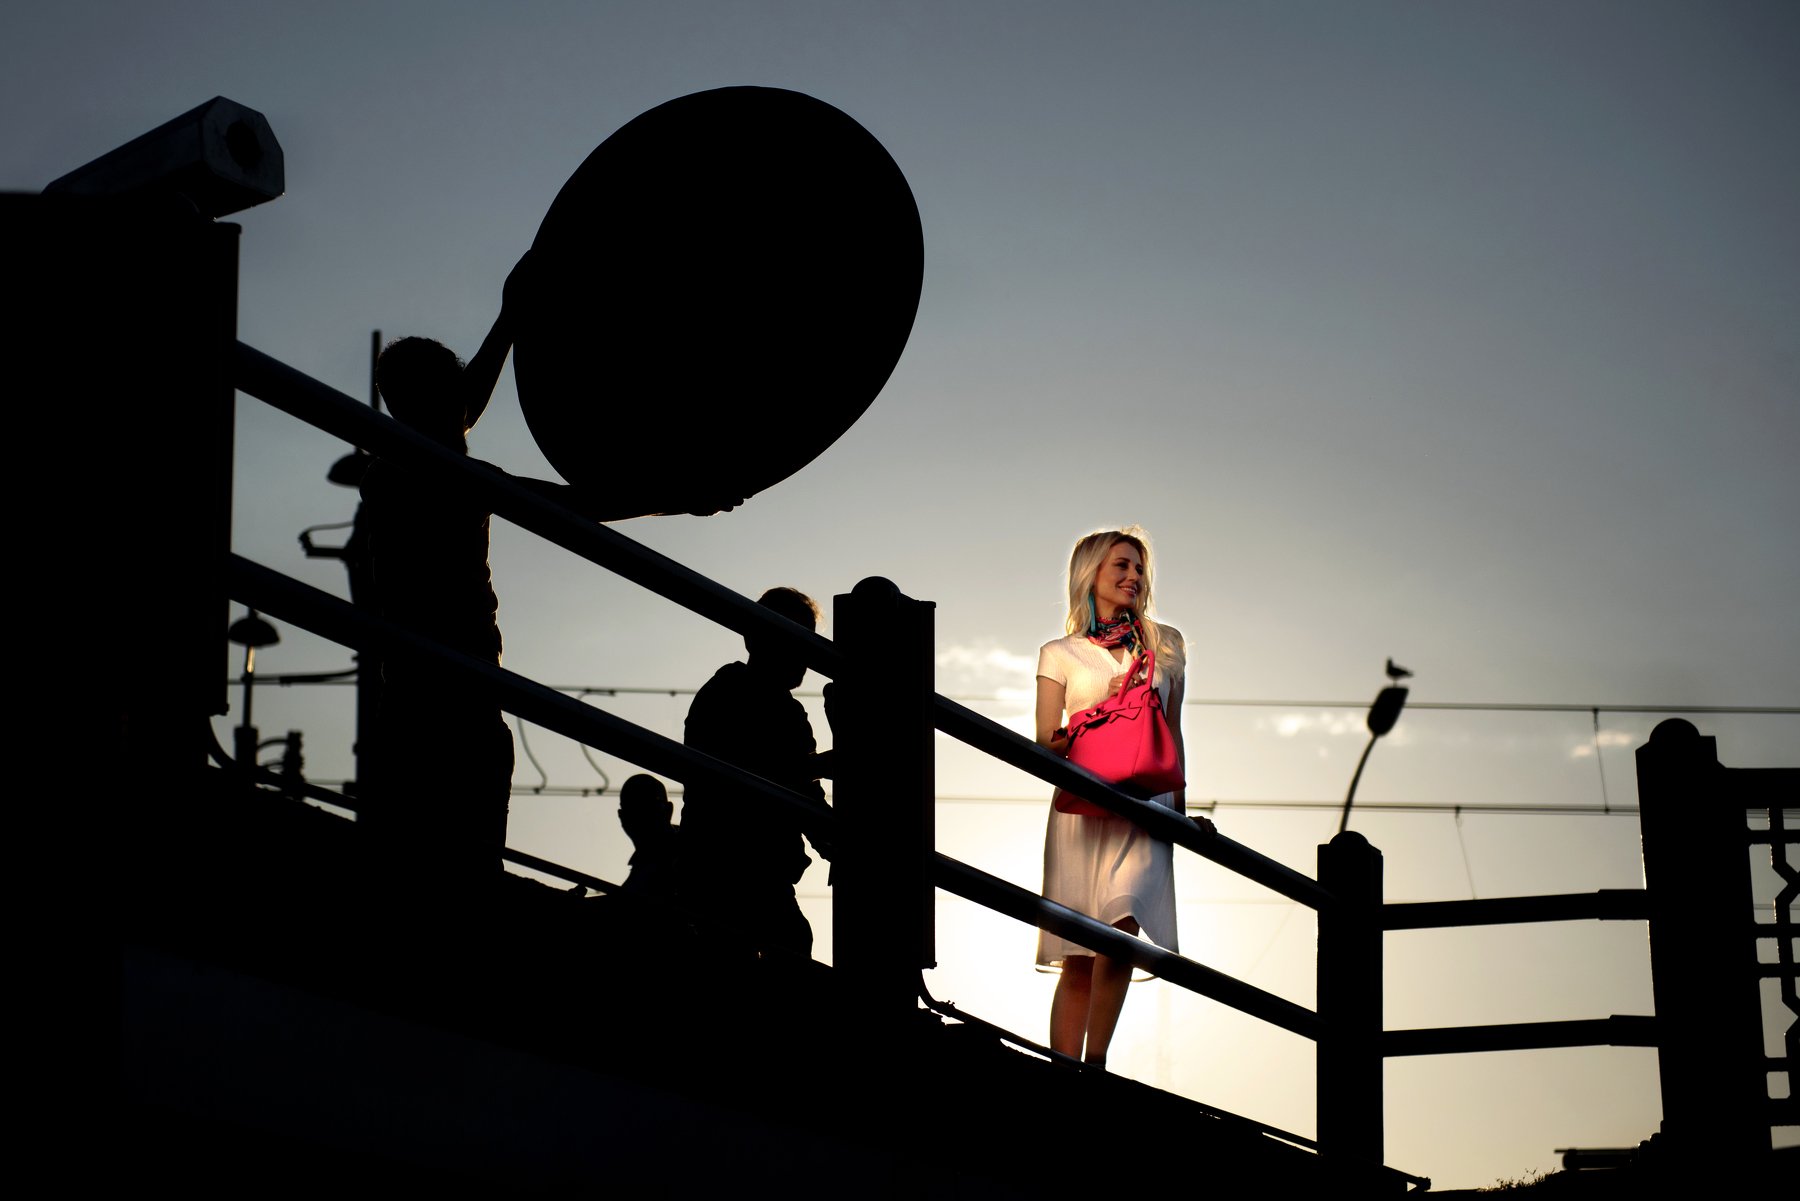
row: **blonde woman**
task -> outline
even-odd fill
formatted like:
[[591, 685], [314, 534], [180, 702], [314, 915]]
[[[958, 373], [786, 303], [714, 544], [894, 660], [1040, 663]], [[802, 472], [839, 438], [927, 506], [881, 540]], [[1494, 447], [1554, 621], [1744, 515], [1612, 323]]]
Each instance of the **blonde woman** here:
[[[1180, 719], [1186, 654], [1181, 632], [1150, 619], [1152, 574], [1149, 543], [1142, 529], [1134, 526], [1090, 534], [1075, 545], [1069, 564], [1067, 635], [1041, 647], [1036, 680], [1036, 734], [1038, 743], [1065, 755], [1070, 741], [1063, 726], [1068, 717], [1117, 692], [1141, 645], [1147, 643], [1155, 661], [1155, 683], [1185, 771]], [[1172, 951], [1178, 949], [1171, 847], [1124, 818], [1061, 813], [1051, 809], [1044, 851], [1044, 896]], [[1060, 971], [1051, 1013], [1051, 1047], [1103, 1068], [1131, 977], [1131, 966], [1047, 932], [1041, 932], [1037, 957], [1039, 968]], [[1153, 799], [1182, 813], [1186, 796], [1180, 790]]]

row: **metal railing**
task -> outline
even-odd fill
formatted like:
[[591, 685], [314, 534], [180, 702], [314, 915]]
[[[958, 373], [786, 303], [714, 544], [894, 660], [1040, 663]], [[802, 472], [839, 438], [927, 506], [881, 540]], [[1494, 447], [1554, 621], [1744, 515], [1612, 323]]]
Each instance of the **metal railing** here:
[[[840, 647], [611, 529], [584, 518], [504, 474], [451, 450], [257, 350], [238, 342], [232, 375], [239, 390], [356, 446], [406, 464], [538, 536], [741, 634], [778, 637], [804, 655], [808, 666], [837, 681], [850, 674]], [[435, 645], [406, 628], [234, 554], [227, 571], [233, 599], [356, 650], [434, 657], [509, 713], [683, 783], [707, 782], [803, 811], [814, 823], [842, 822], [847, 808], [841, 783], [835, 813], [813, 801], [486, 661]], [[928, 884], [1121, 960], [1304, 1037], [1319, 1039], [1328, 1026], [1316, 1012], [1124, 932], [931, 849], [925, 864]], [[936, 728], [1051, 784], [1079, 792], [1149, 831], [1314, 909], [1331, 909], [1334, 896], [1316, 881], [1225, 836], [1210, 833], [1171, 809], [1136, 799], [1017, 734], [927, 689], [920, 716]], [[906, 1000], [911, 1004], [918, 988], [915, 968]]]
[[[805, 655], [808, 665], [829, 678], [843, 675], [843, 661], [834, 644], [605, 526], [588, 520], [503, 474], [457, 453], [259, 351], [238, 343], [235, 366], [240, 390], [342, 439], [430, 472], [491, 511], [569, 551], [740, 633], [779, 636]], [[830, 821], [817, 803], [490, 663], [434, 644], [409, 630], [234, 554], [228, 579], [234, 599], [344, 645], [386, 653], [396, 651], [439, 658], [514, 714], [552, 731], [684, 782], [697, 777], [804, 810], [815, 820]], [[1226, 837], [1207, 833], [1174, 811], [1133, 798], [1043, 748], [939, 695], [930, 698], [939, 729], [1055, 785], [1076, 789], [1156, 835], [1186, 847], [1306, 905], [1328, 906], [1332, 898], [1315, 881]], [[1261, 1017], [1310, 1036], [1318, 1027], [1300, 1007], [1162, 950], [941, 855], [936, 873], [947, 890], [1027, 920], [1100, 950], [1094, 943], [1168, 979], [1178, 975], [1207, 996], [1239, 996]]]
[[[430, 643], [409, 630], [233, 554], [227, 576], [233, 598], [341, 644], [378, 652], [433, 657], [500, 706], [523, 719], [686, 784], [704, 782], [802, 812], [817, 827], [837, 832], [837, 964], [883, 1006], [902, 998], [909, 1009], [922, 991], [918, 969], [932, 963], [931, 892], [938, 888], [1115, 958], [1318, 1043], [1318, 1151], [1348, 1164], [1379, 1168], [1382, 1156], [1382, 1064], [1384, 1057], [1583, 1045], [1659, 1046], [1664, 1024], [1646, 1016], [1386, 1032], [1381, 1019], [1382, 938], [1387, 931], [1537, 921], [1654, 919], [1645, 890], [1608, 890], [1587, 894], [1405, 904], [1382, 902], [1380, 852], [1352, 831], [1319, 848], [1319, 878], [1311, 878], [1168, 808], [1133, 797], [1035, 743], [932, 691], [929, 605], [903, 597], [886, 581], [867, 581], [839, 600], [839, 639], [831, 642], [477, 461], [451, 450], [239, 342], [232, 372], [237, 388], [333, 435], [414, 468], [526, 530], [740, 634], [780, 639], [845, 691], [846, 730], [834, 729], [841, 769], [831, 808], [495, 665]], [[1147, 831], [1318, 912], [1319, 918], [1317, 1008], [1311, 1010], [936, 852], [932, 830], [931, 731], [941, 731], [1050, 785], [1078, 793]], [[898, 658], [875, 659], [871, 631], [889, 618], [910, 629]], [[892, 955], [893, 936], [917, 947], [916, 963]], [[533, 865], [579, 882], [582, 875], [538, 859]], [[893, 824], [910, 807], [918, 820]], [[1274, 1132], [1304, 1146], [1314, 1141]]]

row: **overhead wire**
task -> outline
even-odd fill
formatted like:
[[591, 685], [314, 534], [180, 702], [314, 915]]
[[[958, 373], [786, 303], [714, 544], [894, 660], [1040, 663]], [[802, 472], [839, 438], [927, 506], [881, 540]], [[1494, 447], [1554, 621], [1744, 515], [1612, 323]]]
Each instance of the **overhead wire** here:
[[[1464, 812], [1495, 816], [1577, 816], [1636, 817], [1637, 806], [1612, 806], [1605, 772], [1600, 720], [1600, 713], [1633, 714], [1800, 715], [1800, 707], [1774, 706], [1619, 705], [1507, 702], [1446, 702], [1414, 701], [1408, 710], [1467, 712], [1587, 712], [1592, 720], [1592, 739], [1602, 795], [1601, 805], [1508, 803], [1362, 802], [1360, 809], [1372, 812], [1452, 815], [1472, 896], [1475, 892], [1462, 824]], [[537, 786], [513, 787], [514, 796], [600, 797], [618, 795], [609, 773], [585, 744], [578, 744], [585, 760], [600, 778], [600, 786], [555, 785], [531, 747], [524, 722], [515, 718], [521, 750], [540, 778]], [[1336, 800], [1215, 798], [1188, 802], [1189, 812], [1207, 813], [1222, 809], [1337, 810], [1341, 803]], [[1364, 709], [1366, 701], [1262, 700], [1187, 697], [1183, 707], [1253, 708]], [[697, 689], [673, 687], [606, 686], [554, 686], [577, 697], [662, 696], [673, 698], [697, 693]], [[291, 673], [258, 677], [257, 683], [290, 684], [354, 684], [355, 668], [339, 672]], [[968, 794], [940, 794], [934, 798], [938, 804], [1042, 804], [1041, 797]], [[1008, 697], [960, 695], [949, 698], [964, 703], [1006, 703]], [[823, 693], [795, 692], [795, 697], [819, 699]], [[673, 789], [670, 796], [679, 798], [682, 790]]]
[[[610, 776], [593, 756], [592, 749], [584, 743], [577, 743], [583, 756], [589, 765], [602, 779], [602, 790], [611, 788]], [[584, 701], [589, 693], [583, 691], [576, 699]]]
[[[1408, 700], [1406, 711], [1518, 712], [1760, 716], [1800, 716], [1800, 706], [1734, 706], [1623, 704], [1540, 702], [1464, 702]], [[1348, 700], [1206, 698], [1185, 696], [1182, 707], [1339, 709], [1366, 710], [1368, 699]], [[584, 698], [588, 696], [693, 696], [699, 689], [687, 687], [640, 686], [547, 685], [555, 690]], [[354, 685], [354, 668], [341, 672], [258, 675], [257, 684], [317, 683]], [[1024, 703], [1024, 698], [946, 693], [945, 698], [964, 704]], [[822, 691], [797, 691], [791, 694], [800, 699], [822, 699]], [[235, 675], [225, 681], [233, 687], [242, 681]], [[342, 676], [327, 680], [323, 675]]]
[[513, 789], [513, 795], [542, 795], [550, 788], [549, 777], [531, 749], [526, 734], [527, 723], [515, 715], [514, 720], [516, 724], [519, 743], [527, 759], [540, 776], [540, 785], [524, 794], [519, 793], [517, 789]]
[[1600, 717], [1599, 708], [1592, 709], [1594, 755], [1598, 770], [1604, 808], [1611, 810], [1604, 766], [1604, 758], [1601, 738]]
[[[1574, 804], [1408, 802], [1361, 802], [1357, 808], [1374, 812], [1451, 815], [1460, 813], [1506, 816], [1588, 816], [1637, 817], [1637, 806], [1602, 807]], [[1187, 811], [1207, 813], [1222, 809], [1261, 810], [1313, 810], [1338, 811], [1341, 800], [1214, 798], [1188, 801]], [[551, 784], [527, 745], [525, 753], [544, 781], [537, 785], [514, 786], [512, 796], [581, 797], [616, 797], [620, 790], [608, 780], [601, 786]], [[955, 795], [939, 794], [933, 798], [937, 804], [973, 804], [1044, 805], [1045, 797]], [[678, 786], [667, 789], [670, 799], [681, 799], [684, 791]], [[338, 787], [347, 781], [319, 780], [320, 785]]]
[[1462, 817], [1463, 807], [1459, 805], [1455, 808], [1454, 823], [1465, 870], [1465, 876], [1469, 886], [1471, 899], [1479, 899], [1475, 888], [1463, 828]]

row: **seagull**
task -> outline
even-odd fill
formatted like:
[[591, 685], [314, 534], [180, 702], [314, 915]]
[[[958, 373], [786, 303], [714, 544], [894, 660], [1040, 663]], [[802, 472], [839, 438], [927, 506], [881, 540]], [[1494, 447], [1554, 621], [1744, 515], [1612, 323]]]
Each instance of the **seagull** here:
[[1390, 656], [1386, 662], [1386, 674], [1393, 681], [1397, 683], [1401, 680], [1410, 677], [1414, 674], [1410, 669], [1397, 665]]

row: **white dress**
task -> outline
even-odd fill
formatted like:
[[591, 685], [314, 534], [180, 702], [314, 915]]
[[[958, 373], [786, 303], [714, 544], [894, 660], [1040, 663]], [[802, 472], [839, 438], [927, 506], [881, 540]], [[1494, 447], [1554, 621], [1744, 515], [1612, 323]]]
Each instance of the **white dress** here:
[[[1170, 951], [1178, 950], [1171, 844], [1154, 839], [1123, 817], [1061, 814], [1050, 808], [1044, 850], [1044, 896], [1110, 925], [1128, 916], [1136, 920], [1147, 938]], [[1065, 685], [1065, 715], [1095, 705], [1108, 694], [1110, 682], [1124, 669], [1111, 650], [1097, 646], [1078, 634], [1046, 643], [1040, 650], [1037, 676]], [[1185, 647], [1178, 630], [1162, 625], [1164, 647], [1156, 669], [1156, 688], [1167, 706], [1172, 682], [1181, 678], [1185, 669]], [[1060, 967], [1066, 957], [1093, 955], [1091, 950], [1046, 931], [1040, 931], [1036, 963], [1043, 968]], [[1154, 797], [1153, 802], [1175, 808], [1175, 793]]]

